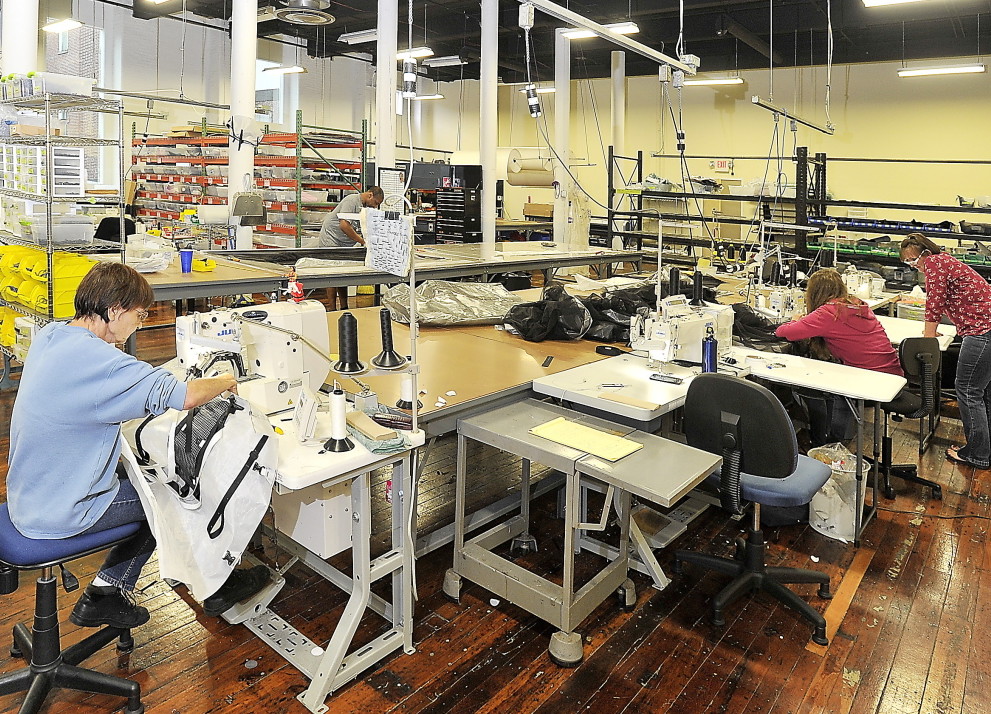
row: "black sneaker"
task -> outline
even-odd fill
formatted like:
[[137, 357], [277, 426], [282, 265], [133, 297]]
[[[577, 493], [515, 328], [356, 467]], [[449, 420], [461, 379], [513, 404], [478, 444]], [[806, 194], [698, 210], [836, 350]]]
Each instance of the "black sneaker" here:
[[125, 593], [113, 586], [97, 586], [90, 584], [77, 602], [69, 620], [80, 627], [98, 627], [106, 625], [122, 629], [130, 629], [145, 624], [151, 618], [147, 609], [132, 602], [130, 593]]
[[269, 569], [261, 564], [248, 569], [234, 570], [217, 592], [204, 600], [203, 605], [204, 612], [210, 616], [218, 616], [232, 607], [237, 603], [258, 593], [269, 581]]

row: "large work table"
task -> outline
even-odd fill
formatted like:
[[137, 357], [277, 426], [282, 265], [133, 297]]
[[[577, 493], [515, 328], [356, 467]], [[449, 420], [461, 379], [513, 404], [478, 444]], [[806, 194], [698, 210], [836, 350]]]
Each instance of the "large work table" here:
[[[286, 284], [285, 275], [300, 255], [324, 257], [329, 263], [300, 270], [299, 276], [307, 289], [361, 285], [389, 285], [400, 281], [396, 276], [372, 270], [364, 266], [364, 248], [345, 248], [298, 251], [279, 249], [236, 252], [218, 251], [204, 253], [218, 264], [212, 272], [181, 273], [177, 260], [164, 270], [146, 275], [155, 293], [155, 299], [164, 301], [237, 294], [279, 292]], [[567, 252], [541, 243], [521, 242], [504, 242], [490, 249], [482, 244], [419, 246], [415, 248], [415, 267], [417, 280], [458, 278], [516, 272], [542, 271], [547, 282], [558, 268], [595, 265], [608, 272], [613, 265], [625, 263], [641, 264], [642, 252], [595, 249]]]

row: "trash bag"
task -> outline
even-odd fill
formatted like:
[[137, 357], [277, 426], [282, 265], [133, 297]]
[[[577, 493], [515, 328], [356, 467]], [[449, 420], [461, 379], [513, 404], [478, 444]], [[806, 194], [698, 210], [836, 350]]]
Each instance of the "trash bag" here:
[[545, 288], [540, 301], [524, 303], [511, 307], [505, 316], [504, 322], [515, 330], [527, 341], [539, 342], [546, 339], [573, 340], [582, 338], [589, 330], [592, 324], [592, 316], [588, 309], [576, 298], [568, 294], [561, 285], [554, 284]]
[[[863, 492], [858, 499], [858, 492], [856, 476], [856, 457], [841, 442], [810, 449], [808, 455], [830, 465], [832, 472], [830, 479], [813, 497], [810, 503], [809, 523], [813, 529], [826, 536], [846, 543], [855, 540], [855, 515], [858, 508], [863, 509]], [[871, 465], [866, 460], [863, 464], [863, 473], [865, 480]]]

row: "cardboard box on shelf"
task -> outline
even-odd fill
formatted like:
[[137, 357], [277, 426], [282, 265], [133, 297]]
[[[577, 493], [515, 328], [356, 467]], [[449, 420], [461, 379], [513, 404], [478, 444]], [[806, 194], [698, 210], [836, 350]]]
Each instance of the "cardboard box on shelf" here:
[[[45, 127], [19, 123], [11, 125], [10, 130], [11, 136], [37, 136], [45, 134]], [[52, 127], [52, 135], [57, 136], [61, 135], [61, 129], [57, 127]]]
[[553, 204], [525, 203], [523, 213], [525, 217], [536, 217], [549, 218], [553, 217]]

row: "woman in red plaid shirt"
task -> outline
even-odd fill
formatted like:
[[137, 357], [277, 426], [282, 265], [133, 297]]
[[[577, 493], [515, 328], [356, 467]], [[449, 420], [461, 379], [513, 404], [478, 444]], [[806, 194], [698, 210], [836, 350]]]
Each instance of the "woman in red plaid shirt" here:
[[935, 338], [939, 321], [945, 314], [956, 327], [958, 335], [963, 337], [957, 368], [955, 386], [966, 442], [965, 446], [949, 448], [946, 453], [950, 460], [987, 470], [991, 464], [991, 434], [988, 427], [991, 422], [991, 287], [975, 270], [943, 251], [941, 247], [920, 233], [912, 233], [901, 242], [900, 257], [908, 265], [919, 270], [925, 277], [926, 303], [924, 336]]

